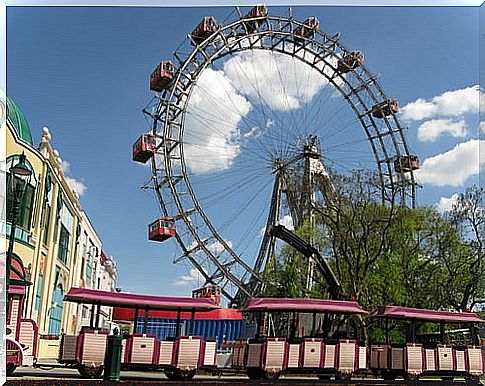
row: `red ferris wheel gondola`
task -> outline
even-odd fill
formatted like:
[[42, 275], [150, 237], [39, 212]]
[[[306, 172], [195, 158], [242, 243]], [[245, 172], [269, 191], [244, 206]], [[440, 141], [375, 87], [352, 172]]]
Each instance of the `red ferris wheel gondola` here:
[[148, 236], [149, 240], [156, 241], [164, 241], [169, 238], [175, 236], [176, 232], [175, 219], [171, 218], [160, 218], [155, 221], [149, 225], [149, 232]]

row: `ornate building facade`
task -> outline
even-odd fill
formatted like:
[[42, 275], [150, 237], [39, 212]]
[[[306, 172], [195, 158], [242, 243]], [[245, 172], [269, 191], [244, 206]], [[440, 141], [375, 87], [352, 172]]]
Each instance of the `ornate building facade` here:
[[[21, 154], [25, 154], [28, 166], [32, 173], [24, 189], [15, 234], [14, 252], [21, 260], [28, 272], [32, 283], [27, 289], [27, 297], [23, 309], [24, 317], [33, 319], [38, 325], [40, 337], [38, 351], [39, 357], [56, 357], [60, 333], [75, 333], [89, 320], [91, 310], [79, 305], [64, 302], [64, 294], [72, 287], [84, 287], [115, 291], [116, 265], [114, 259], [103, 252], [102, 242], [87, 215], [80, 205], [78, 194], [70, 187], [63, 171], [63, 164], [58, 151], [54, 150], [51, 144], [52, 137], [48, 129], [44, 127], [39, 147], [35, 147], [27, 120], [17, 105], [7, 96], [7, 119], [2, 131], [6, 132], [6, 158], [1, 168], [6, 178], [5, 201], [6, 201], [1, 218], [2, 237], [7, 237], [6, 244], [8, 248], [13, 198], [11, 191], [11, 179], [9, 168], [17, 163]], [[111, 309], [103, 309], [102, 322], [109, 328]]]

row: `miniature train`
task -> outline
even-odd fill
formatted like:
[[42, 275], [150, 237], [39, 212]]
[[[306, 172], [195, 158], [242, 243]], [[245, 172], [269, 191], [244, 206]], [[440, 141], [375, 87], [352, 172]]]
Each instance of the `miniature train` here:
[[[365, 374], [391, 379], [398, 377], [414, 379], [427, 375], [445, 377], [462, 376], [474, 380], [485, 373], [485, 350], [475, 338], [472, 344], [459, 346], [446, 343], [419, 343], [414, 335], [403, 343], [397, 344], [389, 338], [387, 321], [383, 342], [367, 342], [356, 334], [352, 336], [339, 329], [332, 331], [332, 320], [336, 320], [335, 314], [342, 320], [369, 318], [381, 320], [408, 320], [412, 325], [419, 321], [437, 322], [444, 334], [444, 323], [471, 325], [472, 336], [475, 324], [485, 322], [471, 312], [456, 313], [395, 307], [386, 307], [370, 315], [355, 301], [335, 300], [254, 298], [241, 310], [254, 316], [253, 328], [247, 328], [248, 336], [222, 343], [210, 338], [212, 332], [203, 337], [196, 331], [189, 329], [184, 332], [180, 329], [182, 313], [208, 312], [218, 309], [221, 296], [220, 288], [212, 287], [194, 291], [193, 298], [174, 298], [109, 292], [72, 287], [64, 300], [97, 306], [97, 317], [93, 311], [89, 327], [85, 325], [77, 335], [62, 335], [58, 358], [59, 365], [77, 368], [83, 377], [94, 378], [101, 376], [106, 357], [109, 331], [98, 328], [100, 306], [106, 306], [136, 309], [135, 323], [138, 323], [138, 311], [145, 311], [141, 333], [137, 327], [122, 340], [121, 369], [163, 370], [168, 379], [178, 380], [191, 379], [200, 368], [218, 374], [230, 371], [245, 372], [250, 379], [276, 379], [282, 374], [300, 373], [313, 374], [322, 379], [348, 379], [357, 374]], [[35, 321], [21, 317], [26, 288], [11, 286], [7, 320], [7, 375], [11, 375], [18, 366], [43, 365], [37, 360], [38, 330]], [[149, 310], [171, 310], [177, 313], [174, 335], [162, 338], [147, 332]], [[178, 75], [176, 66], [168, 60], [161, 60], [151, 75], [149, 85], [152, 92], [167, 93]], [[166, 146], [154, 132], [142, 134], [133, 146], [132, 157], [135, 162], [145, 163], [154, 157], [161, 146]], [[214, 17], [206, 16], [189, 36], [190, 43], [198, 50], [212, 37], [220, 33], [220, 27]], [[320, 22], [316, 17], [310, 17], [291, 30], [291, 41], [298, 45], [308, 44], [318, 33]], [[177, 235], [174, 218], [162, 217], [149, 225], [148, 238], [154, 241], [164, 241]], [[351, 51], [336, 60], [334, 75], [349, 74], [364, 66], [364, 54], [360, 51]], [[241, 24], [247, 34], [256, 34], [268, 16], [267, 6], [257, 5], [243, 17]], [[390, 98], [370, 106], [367, 112], [372, 120], [392, 118], [399, 110], [397, 99]], [[397, 155], [393, 159], [394, 172], [401, 175], [419, 169], [420, 165], [417, 155]], [[265, 319], [273, 313], [286, 314], [289, 335], [267, 332]], [[311, 328], [297, 329], [297, 314], [311, 314]], [[218, 357], [229, 352], [230, 360], [223, 364], [218, 363]], [[326, 281], [335, 281], [331, 274]], [[274, 230], [284, 232], [282, 227]]]
[[[194, 335], [193, 327], [181, 332], [179, 322], [172, 336], [162, 339], [147, 332], [149, 310], [174, 310], [180, 323], [182, 311], [192, 315], [221, 309], [212, 299], [213, 291], [206, 291], [208, 297], [177, 298], [119, 293], [73, 287], [65, 297], [65, 301], [96, 305], [99, 313], [100, 305], [134, 309], [144, 311], [143, 326], [124, 336], [121, 357], [121, 370], [162, 370], [169, 379], [184, 380], [193, 378], [197, 371], [202, 369], [214, 374], [243, 371], [251, 379], [276, 379], [282, 374], [314, 374], [322, 379], [348, 379], [359, 374], [372, 375], [388, 379], [399, 377], [414, 379], [428, 375], [446, 378], [458, 376], [476, 380], [485, 373], [485, 350], [474, 337], [476, 324], [485, 322], [474, 313], [424, 310], [387, 306], [369, 315], [356, 301], [303, 299], [253, 298], [242, 311], [253, 316], [252, 328], [247, 329], [249, 336], [221, 344], [216, 339]], [[415, 334], [404, 344], [395, 344], [390, 340], [386, 322], [386, 339], [382, 342], [365, 342], [350, 325], [359, 318], [410, 321], [414, 331], [418, 321], [438, 323], [442, 337], [446, 323], [470, 326], [473, 343], [457, 346], [443, 341], [439, 343], [421, 343], [416, 341]], [[97, 328], [97, 318], [92, 317], [90, 325], [83, 327], [78, 335], [63, 335], [59, 351], [59, 366], [76, 367], [83, 377], [96, 378], [101, 376], [106, 357], [109, 331]], [[10, 290], [10, 303], [7, 328], [14, 333], [7, 336], [7, 371], [10, 376], [18, 366], [32, 365], [43, 366], [36, 359], [38, 334], [36, 322], [20, 317], [25, 293], [20, 287]], [[275, 313], [287, 315], [289, 335], [267, 331], [265, 319]], [[295, 325], [295, 314], [311, 316], [313, 321], [307, 324], [306, 333]], [[336, 315], [336, 320], [345, 321], [346, 330], [338, 329], [331, 334], [332, 318]], [[230, 360], [221, 366], [218, 355], [228, 355]]]

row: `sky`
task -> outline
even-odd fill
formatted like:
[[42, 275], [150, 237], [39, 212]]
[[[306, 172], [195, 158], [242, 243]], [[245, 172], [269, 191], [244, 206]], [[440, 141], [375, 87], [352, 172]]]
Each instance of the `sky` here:
[[[35, 144], [39, 143], [43, 127], [47, 125], [52, 135], [52, 144], [65, 162], [65, 174], [81, 196], [80, 200], [103, 242], [103, 248], [118, 264], [118, 284], [124, 291], [171, 295], [186, 295], [201, 282], [188, 262], [172, 263], [182, 253], [174, 240], [157, 243], [147, 241], [147, 225], [161, 214], [153, 190], [140, 188], [150, 181], [150, 168], [131, 161], [131, 146], [141, 133], [149, 131], [152, 124], [140, 110], [153, 106], [153, 94], [148, 87], [149, 76], [161, 59], [171, 59], [173, 50], [190, 48], [186, 37], [206, 14], [223, 23], [231, 18], [233, 7], [7, 7], [7, 93], [21, 108], [29, 121]], [[249, 264], [253, 261], [264, 223], [272, 187], [271, 156], [291, 154], [287, 147], [303, 135], [318, 133], [330, 167], [343, 171], [373, 165], [369, 146], [349, 109], [322, 78], [301, 64], [280, 55], [267, 57], [265, 53], [237, 55], [213, 64], [199, 79], [188, 106], [185, 154], [192, 187], [211, 220], [220, 231], [223, 239]], [[365, 52], [365, 64], [371, 73], [381, 73], [379, 81], [388, 96], [398, 98], [401, 109], [398, 116], [411, 152], [419, 155], [423, 168], [416, 174], [422, 188], [418, 190], [418, 205], [436, 205], [441, 211], [450, 207], [453, 196], [479, 180], [479, 7], [347, 7], [299, 6], [292, 9], [294, 18], [301, 20], [313, 15], [320, 19], [320, 29], [331, 35], [341, 31], [341, 41], [345, 46]], [[285, 7], [270, 7], [270, 15], [287, 15]], [[216, 254], [220, 245], [213, 243], [207, 246]], [[277, 130], [285, 135], [276, 139], [269, 134]]]

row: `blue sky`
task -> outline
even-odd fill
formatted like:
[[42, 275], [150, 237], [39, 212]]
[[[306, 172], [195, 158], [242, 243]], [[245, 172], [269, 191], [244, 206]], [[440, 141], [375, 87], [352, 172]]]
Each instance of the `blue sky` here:
[[[36, 142], [40, 141], [42, 126], [49, 126], [53, 145], [70, 165], [67, 175], [86, 186], [81, 202], [102, 239], [105, 251], [118, 261], [119, 286], [128, 291], [178, 295], [188, 295], [194, 284], [179, 285], [183, 276], [190, 276], [190, 265], [171, 263], [181, 252], [173, 239], [162, 244], [147, 242], [147, 224], [158, 216], [158, 205], [152, 193], [139, 189], [150, 179], [149, 169], [131, 161], [131, 145], [142, 132], [149, 130], [150, 126], [141, 111], [153, 96], [148, 87], [149, 76], [160, 59], [168, 58], [204, 16], [210, 14], [222, 21], [234, 10], [229, 7], [196, 8], [142, 7], [8, 7], [7, 12], [7, 92], [20, 106], [28, 119]], [[408, 127], [406, 137], [411, 148], [427, 166], [420, 180], [424, 187], [418, 191], [418, 204], [433, 205], [459, 192], [478, 179], [478, 90], [472, 88], [479, 83], [478, 40], [479, 36], [478, 7], [392, 7], [293, 7], [293, 17], [302, 20], [309, 16], [317, 16], [321, 22], [320, 28], [330, 34], [340, 31], [342, 41], [348, 48], [364, 50], [367, 68], [372, 72], [381, 74], [380, 81], [387, 95], [398, 98], [401, 107], [400, 122]], [[218, 186], [211, 182], [211, 175], [194, 173], [193, 186], [202, 197], [222, 196], [208, 210], [215, 223], [222, 225], [231, 209], [230, 203], [248, 197], [241, 190], [223, 195], [222, 188], [228, 192], [243, 179], [240, 174]], [[228, 226], [224, 239], [250, 255], [265, 218], [249, 225], [255, 229], [245, 243], [237, 241], [252, 216], [258, 216], [271, 189], [270, 183], [246, 209], [246, 217], [241, 217]], [[352, 131], [340, 132], [341, 141], [354, 140]], [[270, 7], [270, 14], [286, 14], [286, 8]], [[234, 158], [234, 167], [244, 167], [244, 156]], [[359, 153], [362, 145], [356, 142], [354, 150]], [[367, 159], [362, 147], [362, 163]], [[252, 185], [246, 192], [257, 192]], [[249, 134], [249, 127], [240, 135]], [[449, 185], [438, 186], [445, 180]], [[200, 198], [209, 204], [209, 198]]]

